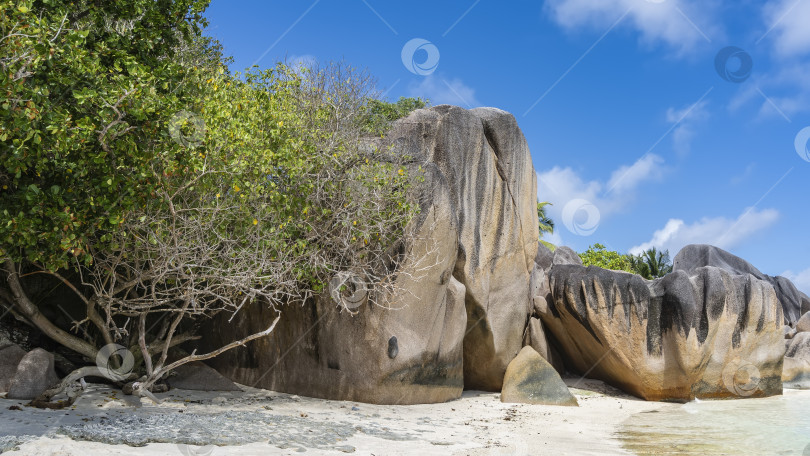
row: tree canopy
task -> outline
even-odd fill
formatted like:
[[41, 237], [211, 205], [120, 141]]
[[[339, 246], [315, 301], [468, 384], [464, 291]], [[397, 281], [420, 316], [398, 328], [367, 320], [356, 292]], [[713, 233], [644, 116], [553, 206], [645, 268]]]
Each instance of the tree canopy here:
[[579, 254], [584, 266], [596, 266], [605, 269], [633, 272], [632, 266], [627, 256], [614, 251], [609, 250], [602, 244], [597, 243], [590, 246], [586, 251]]
[[602, 244], [597, 243], [592, 245], [584, 252], [579, 254], [584, 266], [595, 266], [607, 269], [629, 272], [639, 275], [649, 280], [660, 278], [673, 271], [668, 251], [659, 251], [655, 248], [649, 249], [638, 255], [624, 254], [609, 250]]
[[[20, 3], [0, 0], [0, 88], [5, 96], [0, 108], [0, 261], [8, 284], [0, 284], [0, 304], [16, 317], [30, 323], [52, 339], [91, 360], [112, 344], [136, 353], [143, 387], [148, 389], [178, 363], [167, 364], [168, 349], [197, 338], [195, 322], [223, 311], [234, 314], [249, 304], [280, 307], [329, 292], [340, 304], [341, 296], [368, 293], [370, 302], [383, 305], [382, 298], [393, 291], [398, 265], [409, 246], [409, 223], [419, 211], [411, 187], [421, 182], [421, 166], [393, 150], [376, 148], [368, 137], [382, 133], [391, 122], [426, 104], [424, 100], [404, 98], [392, 103], [380, 100], [371, 76], [341, 62], [292, 68], [281, 64], [269, 69], [254, 68], [232, 75], [218, 43], [202, 35], [207, 0], [139, 0], [120, 2], [45, 0]], [[87, 314], [69, 329], [53, 324], [26, 294], [25, 276], [42, 272], [58, 279], [81, 299]], [[268, 334], [270, 327], [235, 344]], [[209, 354], [183, 358], [187, 362]]]
[[629, 258], [633, 269], [636, 273], [649, 280], [662, 277], [671, 272], [673, 267], [668, 250], [660, 251], [653, 247], [637, 255], [630, 255]]
[[177, 156], [180, 146], [171, 141], [167, 127], [174, 113], [190, 105], [190, 96], [194, 91], [192, 70], [175, 58], [184, 41], [197, 34], [205, 23], [202, 13], [208, 2], [199, 0], [104, 2], [45, 0], [21, 3], [4, 0], [0, 20], [0, 56], [0, 90], [5, 101], [0, 106], [0, 142], [4, 151], [0, 159], [0, 204], [4, 221], [0, 226], [0, 254], [14, 260], [35, 261], [51, 269], [67, 266], [73, 256], [89, 262], [88, 245], [106, 239], [103, 233], [117, 230], [129, 209], [142, 206], [160, 185], [154, 176], [183, 158]]

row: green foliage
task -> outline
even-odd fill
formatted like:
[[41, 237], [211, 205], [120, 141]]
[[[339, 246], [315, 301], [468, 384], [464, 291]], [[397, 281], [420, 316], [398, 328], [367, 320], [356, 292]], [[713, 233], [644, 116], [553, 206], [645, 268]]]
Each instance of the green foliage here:
[[[235, 301], [238, 294], [261, 294], [275, 305], [281, 301], [255, 290], [256, 286], [289, 296], [321, 291], [333, 272], [350, 268], [374, 277], [374, 266], [389, 247], [403, 236], [406, 225], [419, 209], [407, 198], [412, 173], [403, 163], [407, 158], [380, 151], [368, 153], [356, 143], [351, 116], [362, 116], [361, 99], [355, 97], [350, 69], [300, 70], [280, 64], [270, 70], [253, 69], [242, 75], [230, 76], [222, 70], [197, 83], [201, 95], [196, 106], [199, 114], [187, 113], [174, 130], [175, 139], [187, 148], [160, 177], [159, 196], [131, 213], [110, 253], [115, 258], [125, 253], [139, 264], [153, 262], [155, 256], [183, 256], [182, 250], [194, 248], [184, 240], [229, 252], [229, 258], [206, 257], [205, 261], [188, 260], [198, 267], [232, 276], [261, 268], [261, 272], [217, 295]], [[182, 209], [183, 219], [165, 214]], [[233, 262], [242, 262], [242, 273], [233, 270]], [[126, 243], [133, 236], [141, 240], [140, 244]], [[184, 236], [177, 236], [178, 226], [184, 227]]]
[[606, 269], [616, 270], [630, 272], [634, 272], [628, 256], [614, 251], [607, 250], [604, 245], [598, 243], [590, 246], [585, 252], [579, 254], [584, 266], [595, 266]]
[[553, 234], [555, 226], [554, 222], [546, 213], [546, 207], [553, 204], [549, 202], [538, 202], [537, 207], [538, 225], [540, 238], [540, 242], [553, 252], [556, 248], [555, 245], [542, 239], [545, 234]]
[[662, 277], [671, 272], [673, 267], [670, 258], [668, 250], [663, 251], [659, 251], [655, 248], [651, 248], [636, 256], [632, 254], [628, 256], [630, 262], [633, 270], [636, 274], [640, 275], [646, 279], [650, 280]]
[[[97, 299], [111, 314], [130, 315], [137, 312], [208, 315], [221, 311], [235, 312], [245, 304], [257, 302], [277, 308], [322, 292], [337, 272], [350, 271], [361, 285], [379, 292], [368, 300], [378, 304], [391, 286], [392, 262], [391, 245], [404, 240], [407, 245], [406, 225], [419, 210], [408, 196], [411, 180], [419, 180], [419, 168], [407, 170], [400, 157], [383, 151], [370, 152], [354, 139], [351, 115], [363, 101], [346, 94], [360, 89], [335, 87], [332, 82], [353, 80], [330, 72], [311, 74], [281, 64], [270, 70], [254, 70], [231, 77], [222, 71], [200, 82], [199, 114], [183, 113], [171, 135], [187, 149], [183, 160], [160, 176], [161, 185], [154, 198], [143, 207], [131, 211], [106, 250], [94, 252], [95, 263], [87, 275], [93, 279]], [[131, 283], [131, 288], [107, 292], [104, 283]]]
[[[371, 81], [366, 74], [340, 64], [292, 69], [284, 65], [230, 75], [217, 42], [200, 35], [207, 0], [133, 0], [125, 2], [46, 0], [24, 3], [0, 0], [0, 219], [0, 254], [11, 284], [18, 277], [10, 271], [28, 268], [57, 275], [65, 267], [81, 273], [82, 284], [74, 290], [87, 306], [87, 316], [74, 323], [77, 336], [58, 329], [34, 306], [20, 306], [20, 315], [55, 340], [91, 358], [99, 346], [115, 342], [139, 348], [151, 383], [164, 371], [149, 368], [150, 349], [164, 347], [156, 366], [162, 365], [176, 331], [193, 325], [187, 321], [224, 311], [234, 313], [249, 303], [273, 306], [301, 302], [321, 292], [337, 272], [351, 272], [352, 281], [374, 289], [367, 302], [383, 305], [378, 296], [389, 296], [410, 242], [409, 222], [419, 212], [411, 186], [422, 181], [421, 168], [392, 150], [371, 150], [362, 140], [371, 125], [380, 126], [426, 103], [408, 98], [392, 104], [374, 101]], [[0, 290], [0, 304], [7, 308], [28, 298]], [[145, 323], [173, 321], [171, 328]]]
[[156, 177], [165, 169], [179, 166], [186, 158], [169, 136], [167, 127], [173, 114], [190, 104], [189, 95], [195, 92], [187, 80], [195, 72], [175, 59], [181, 43], [200, 32], [206, 0], [135, 0], [124, 2], [99, 2], [58, 0], [24, 1], [0, 0], [0, 149], [0, 256], [37, 262], [50, 270], [66, 266], [74, 256], [88, 262], [91, 248], [101, 248], [133, 208], [142, 207], [162, 185]]
[[538, 224], [541, 238], [545, 234], [553, 234], [555, 226], [554, 222], [546, 213], [546, 207], [553, 204], [549, 202], [538, 202], [537, 206]]
[[390, 126], [391, 122], [409, 115], [412, 111], [426, 107], [429, 102], [420, 98], [400, 97], [398, 101], [393, 103], [372, 98], [369, 98], [364, 109], [364, 130], [370, 134], [379, 135], [384, 134]]
[[673, 271], [668, 251], [659, 251], [655, 248], [652, 248], [639, 255], [621, 254], [615, 251], [607, 250], [605, 246], [597, 243], [589, 247], [587, 251], [579, 254], [585, 266], [595, 266], [607, 269], [624, 271], [633, 273], [639, 275], [648, 280], [659, 278]]

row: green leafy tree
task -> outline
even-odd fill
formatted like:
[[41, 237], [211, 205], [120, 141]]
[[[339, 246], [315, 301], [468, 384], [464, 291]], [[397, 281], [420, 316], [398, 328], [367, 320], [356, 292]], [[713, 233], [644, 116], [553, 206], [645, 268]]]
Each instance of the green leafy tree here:
[[633, 271], [646, 279], [650, 280], [662, 277], [672, 272], [673, 266], [668, 251], [659, 251], [654, 247], [645, 251], [638, 255], [630, 255], [629, 259], [631, 263]]
[[[103, 2], [47, 0], [23, 2], [3, 0], [0, 15], [0, 88], [4, 101], [0, 105], [0, 216], [0, 255], [9, 286], [0, 290], [0, 302], [62, 344], [92, 360], [99, 346], [70, 334], [46, 320], [26, 294], [18, 276], [27, 268], [53, 272], [78, 263], [91, 264], [90, 249], [100, 249], [111, 241], [110, 234], [118, 231], [129, 210], [143, 206], [159, 189], [162, 169], [181, 159], [180, 146], [170, 139], [167, 126], [173, 114], [188, 104], [195, 89], [187, 80], [193, 71], [175, 60], [182, 42], [198, 34], [204, 23], [202, 13], [208, 2], [199, 0]], [[111, 342], [105, 321], [90, 311], [87, 318]]]
[[[362, 295], [371, 303], [382, 305], [395, 289], [393, 277], [407, 272], [398, 267], [414, 236], [408, 225], [417, 211], [410, 185], [420, 180], [420, 168], [394, 151], [368, 148], [369, 105], [376, 93], [368, 75], [337, 63], [295, 71], [283, 65], [230, 76], [216, 43], [200, 35], [206, 0], [135, 0], [128, 2], [39, 1], [22, 4], [0, 0], [0, 88], [6, 96], [0, 107], [0, 209], [0, 258], [7, 284], [0, 284], [0, 305], [62, 345], [93, 361], [108, 345], [121, 345], [136, 355], [133, 372], [115, 377], [122, 382], [136, 378], [144, 395], [178, 364], [213, 356], [273, 331], [275, 321], [267, 329], [210, 352], [167, 363], [170, 348], [198, 338], [195, 324], [220, 312], [236, 313], [246, 305], [283, 306], [328, 293], [339, 302]], [[26, 293], [25, 276], [45, 272], [71, 288], [84, 304], [86, 313], [70, 332], [49, 320]], [[99, 375], [98, 365], [81, 368], [41, 399], [46, 401], [80, 376]], [[403, 101], [400, 113], [416, 105]]]
[[603, 245], [598, 243], [592, 245], [584, 252], [579, 254], [584, 266], [595, 266], [606, 269], [623, 271], [636, 273], [632, 267], [630, 260], [627, 255], [620, 254], [619, 252], [609, 250]]
[[[352, 69], [338, 64], [310, 72], [295, 71], [281, 64], [272, 70], [253, 70], [241, 76], [215, 75], [206, 80], [198, 118], [189, 115], [190, 131], [178, 125], [173, 134], [188, 148], [186, 160], [162, 175], [160, 189], [149, 203], [130, 212], [108, 248], [93, 252], [94, 266], [89, 268], [87, 284], [108, 316], [138, 315], [140, 329], [167, 314], [170, 327], [163, 340], [155, 340], [140, 330], [137, 342], [146, 375], [139, 385], [148, 389], [179, 364], [218, 355], [220, 350], [167, 363], [169, 349], [177, 342], [196, 338], [194, 331], [175, 334], [182, 322], [223, 312], [235, 313], [246, 306], [265, 305], [280, 311], [285, 304], [299, 302], [328, 291], [338, 300], [361, 296], [382, 307], [396, 290], [394, 275], [408, 273], [396, 267], [397, 255], [390, 247], [400, 242], [406, 249], [411, 243], [406, 227], [417, 210], [407, 196], [413, 169], [408, 169], [403, 158], [387, 151], [369, 151], [358, 142], [362, 123], [362, 93]], [[277, 319], [266, 330], [224, 347], [228, 348], [270, 333]], [[148, 346], [159, 348], [153, 360]], [[107, 283], [122, 284], [111, 291]]]
[[397, 101], [393, 103], [373, 98], [368, 98], [363, 110], [364, 131], [374, 135], [380, 135], [385, 133], [393, 121], [405, 117], [413, 111], [427, 106], [429, 102], [420, 98], [401, 97]]

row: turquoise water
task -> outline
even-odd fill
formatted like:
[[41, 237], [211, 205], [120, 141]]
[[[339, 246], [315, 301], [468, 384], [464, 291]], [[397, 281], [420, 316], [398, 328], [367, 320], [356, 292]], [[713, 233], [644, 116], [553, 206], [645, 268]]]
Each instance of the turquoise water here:
[[786, 391], [786, 395], [768, 398], [754, 399], [692, 402], [681, 405], [673, 404], [656, 411], [639, 413], [630, 417], [621, 427], [618, 435], [628, 451], [641, 455], [691, 454], [728, 455], [789, 455], [810, 456], [810, 391]]

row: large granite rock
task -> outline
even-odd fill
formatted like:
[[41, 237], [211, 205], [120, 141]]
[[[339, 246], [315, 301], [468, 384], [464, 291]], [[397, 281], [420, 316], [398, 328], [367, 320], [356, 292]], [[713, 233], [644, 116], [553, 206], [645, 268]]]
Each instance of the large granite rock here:
[[789, 279], [779, 276], [774, 277], [764, 274], [751, 264], [743, 259], [717, 247], [709, 245], [687, 245], [675, 257], [673, 261], [673, 270], [683, 270], [689, 272], [705, 266], [714, 266], [725, 270], [735, 275], [743, 275], [750, 274], [756, 278], [770, 283], [775, 289], [777, 297], [783, 308], [785, 323], [793, 325], [803, 313], [810, 311], [810, 297], [799, 291]]
[[535, 257], [531, 283], [532, 313], [527, 327], [524, 345], [532, 347], [561, 374], [565, 373], [565, 365], [555, 340], [549, 336], [540, 319], [540, 315], [548, 312], [548, 302], [551, 298], [548, 277], [548, 273], [555, 264], [569, 264], [582, 265], [581, 259], [572, 249], [562, 246], [557, 248], [553, 252], [540, 242]]
[[26, 354], [25, 350], [14, 344], [5, 343], [7, 344], [0, 345], [0, 393], [4, 393], [8, 392], [10, 386], [20, 362]]
[[810, 332], [810, 312], [806, 312], [796, 323], [795, 328], [797, 332]]
[[531, 347], [524, 347], [515, 359], [511, 361], [506, 370], [501, 396], [501, 401], [505, 403], [519, 403], [549, 405], [578, 406], [577, 401], [554, 368]]
[[796, 335], [791, 341], [785, 355], [782, 378], [785, 387], [795, 389], [810, 389], [810, 332], [803, 332]]
[[49, 388], [55, 385], [59, 380], [54, 369], [54, 358], [52, 354], [40, 348], [36, 348], [25, 355], [20, 361], [8, 391], [7, 398], [12, 399], [34, 399]]
[[[387, 137], [380, 139], [376, 147], [389, 147], [411, 157], [427, 171], [420, 199], [421, 214], [417, 224], [425, 245], [417, 245], [400, 268], [416, 268], [414, 261], [424, 251], [435, 250], [425, 278], [417, 283], [403, 274], [397, 279], [405, 292], [392, 298], [393, 309], [386, 309], [359, 301], [354, 315], [344, 312], [329, 298], [314, 299], [301, 306], [287, 306], [273, 334], [217, 358], [210, 364], [238, 383], [309, 396], [387, 404], [439, 402], [460, 397], [463, 387], [499, 391], [506, 368], [522, 347], [530, 306], [531, 275], [538, 242], [536, 214], [536, 177], [526, 142], [512, 115], [493, 108], [467, 110], [447, 105], [417, 111], [395, 123]], [[256, 307], [201, 342], [209, 347], [264, 328], [275, 315], [267, 309]]]
[[576, 265], [555, 265], [550, 272], [551, 298], [548, 312], [541, 315], [543, 322], [561, 346], [567, 365], [582, 374], [603, 380], [625, 391], [648, 400], [675, 400], [686, 401], [696, 398], [758, 397], [782, 393], [782, 362], [784, 353], [783, 310], [770, 283], [748, 275], [735, 275], [726, 270], [714, 267], [697, 268], [688, 273], [682, 269], [652, 282], [632, 274]]
[[548, 339], [547, 332], [544, 328], [542, 322], [539, 317], [532, 316], [529, 320], [526, 330], [524, 341], [524, 346], [532, 348], [546, 360], [561, 375], [565, 373], [565, 367], [564, 362], [558, 350]]
[[445, 105], [415, 112], [395, 125], [388, 139], [405, 154], [420, 157], [435, 165], [447, 178], [459, 226], [459, 253], [453, 275], [466, 287], [467, 331], [464, 340], [464, 380], [466, 388], [499, 391], [506, 367], [522, 347], [524, 329], [530, 309], [529, 301], [532, 272], [539, 239], [536, 210], [537, 183], [527, 143], [512, 114], [493, 108], [481, 108], [468, 111], [460, 108]]

